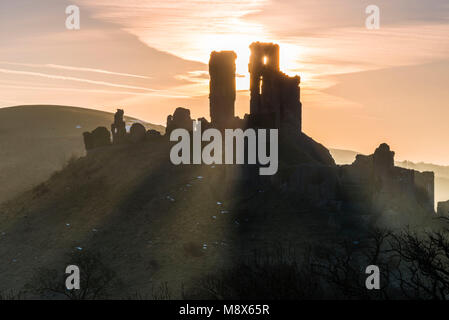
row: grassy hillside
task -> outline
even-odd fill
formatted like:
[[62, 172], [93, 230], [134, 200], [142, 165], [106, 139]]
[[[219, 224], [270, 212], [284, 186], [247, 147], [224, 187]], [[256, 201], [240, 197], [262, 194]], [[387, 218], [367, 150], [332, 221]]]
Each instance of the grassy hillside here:
[[161, 283], [167, 282], [174, 297], [180, 297], [182, 285], [187, 290], [194, 287], [195, 280], [229, 265], [239, 257], [250, 254], [254, 248], [262, 248], [274, 243], [297, 245], [312, 239], [321, 243], [332, 242], [337, 233], [350, 228], [335, 229], [328, 226], [331, 213], [311, 211], [296, 195], [285, 193], [273, 193], [259, 185], [252, 188], [242, 188], [238, 181], [240, 166], [175, 166], [170, 163], [168, 143], [161, 138], [136, 145], [115, 146], [102, 149], [70, 163], [46, 182], [0, 207], [0, 254], [3, 262], [0, 266], [0, 291], [9, 289], [22, 290], [39, 272], [40, 268], [63, 270], [70, 261], [66, 260], [67, 254], [79, 252], [101, 252], [102, 262], [116, 272], [124, 289], [114, 293], [121, 298], [137, 293], [146, 297], [152, 294], [153, 287], [159, 287]]
[[[5, 200], [47, 179], [55, 170], [59, 170], [70, 157], [84, 155], [82, 132], [94, 129], [100, 125], [109, 128], [113, 118], [113, 114], [96, 110], [73, 107], [59, 106], [47, 106], [36, 105], [32, 106], [21, 106], [4, 108], [0, 109], [0, 202]], [[161, 126], [156, 126], [149, 124], [144, 124], [149, 128], [153, 128], [160, 131], [165, 129]], [[136, 119], [127, 117], [126, 122], [130, 123]]]
[[[284, 188], [284, 183], [254, 182], [250, 171], [243, 171], [241, 166], [209, 165], [174, 166], [169, 160], [170, 146], [165, 137], [156, 137], [151, 140], [140, 143], [100, 148], [83, 157], [69, 161], [63, 169], [55, 173], [46, 181], [0, 206], [0, 293], [23, 292], [23, 298], [61, 298], [61, 295], [47, 293], [40, 295], [34, 290], [55, 281], [60, 287], [64, 282], [64, 271], [67, 265], [93, 261], [98, 275], [112, 274], [116, 284], [106, 292], [113, 298], [156, 298], [209, 297], [207, 289], [220, 273], [236, 267], [237, 277], [253, 272], [238, 267], [238, 262], [244, 259], [255, 261], [274, 259], [275, 266], [268, 284], [276, 284], [286, 265], [276, 263], [285, 259], [283, 251], [275, 248], [285, 248], [295, 256], [306, 255], [312, 246], [332, 247], [343, 240], [350, 250], [363, 247], [367, 240], [368, 222], [376, 218], [356, 212], [317, 206], [294, 189]], [[289, 173], [288, 168], [281, 163], [278, 179]], [[313, 189], [321, 185], [320, 178], [306, 186]], [[238, 278], [227, 283], [237, 285], [241, 282]], [[267, 256], [263, 250], [270, 250], [275, 253]], [[255, 281], [264, 284], [263, 275]], [[94, 255], [97, 260], [90, 260], [85, 256]], [[291, 280], [288, 274], [284, 280], [289, 284]]]

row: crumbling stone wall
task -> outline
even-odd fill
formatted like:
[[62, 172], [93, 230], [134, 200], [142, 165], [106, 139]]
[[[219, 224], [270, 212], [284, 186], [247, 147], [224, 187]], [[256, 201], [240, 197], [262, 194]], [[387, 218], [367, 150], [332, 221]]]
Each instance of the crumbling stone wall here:
[[111, 140], [110, 133], [107, 128], [103, 127], [99, 127], [90, 132], [84, 132], [83, 135], [86, 151], [92, 150], [92, 149], [100, 147], [107, 146], [111, 144]]
[[[84, 132], [83, 137], [86, 150], [87, 151], [100, 147], [107, 146], [113, 144], [127, 144], [147, 141], [161, 137], [161, 132], [154, 130], [149, 130], [147, 131], [144, 125], [140, 123], [133, 123], [128, 134], [126, 131], [126, 124], [124, 120], [124, 112], [122, 109], [118, 109], [114, 116], [114, 122], [111, 124], [111, 132], [107, 128], [103, 127], [99, 127], [91, 132]], [[182, 118], [183, 110], [177, 112], [177, 116]], [[112, 138], [113, 140], [111, 144], [111, 133], [112, 131]], [[188, 109], [187, 112], [189, 114]]]
[[158, 131], [153, 129], [151, 129], [146, 132], [146, 137], [147, 139], [151, 139], [155, 137], [160, 137], [161, 135], [162, 134]]
[[190, 110], [185, 108], [179, 107], [177, 107], [173, 115], [170, 115], [167, 117], [166, 134], [168, 136], [170, 135], [171, 131], [178, 128], [182, 128], [191, 131], [192, 129], [192, 121], [190, 114]]
[[131, 126], [129, 135], [130, 141], [134, 143], [142, 141], [146, 138], [146, 129], [142, 124], [138, 123], [135, 123]]
[[387, 144], [381, 144], [372, 155], [367, 156], [361, 155], [357, 155], [356, 159], [352, 165], [341, 166], [340, 178], [341, 184], [341, 192], [343, 196], [348, 202], [364, 204], [367, 209], [379, 212], [384, 212], [387, 210], [417, 211], [434, 212], [434, 176], [433, 172], [420, 172], [394, 166], [394, 153]]

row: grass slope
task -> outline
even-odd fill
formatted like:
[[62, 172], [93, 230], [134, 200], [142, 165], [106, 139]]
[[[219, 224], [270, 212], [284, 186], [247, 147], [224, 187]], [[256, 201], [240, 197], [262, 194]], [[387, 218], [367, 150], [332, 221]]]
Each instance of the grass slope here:
[[[34, 106], [21, 106], [4, 108], [0, 109], [0, 202], [4, 201], [29, 188], [45, 180], [55, 171], [61, 169], [65, 162], [72, 156], [79, 156], [84, 154], [84, 148], [82, 132], [94, 129], [100, 125], [109, 128], [113, 118], [113, 114], [101, 111], [74, 107], [32, 105]], [[164, 131], [164, 127], [148, 124], [144, 124], [149, 128]], [[127, 118], [128, 123], [136, 120], [132, 118]]]
[[0, 266], [0, 290], [22, 290], [41, 267], [63, 270], [68, 262], [63, 259], [68, 253], [77, 251], [79, 246], [84, 251], [101, 252], [104, 263], [116, 272], [123, 284], [123, 290], [113, 294], [117, 297], [131, 296], [137, 292], [139, 296], [151, 298], [152, 289], [167, 281], [174, 298], [180, 298], [182, 285], [187, 290], [193, 288], [196, 280], [231, 264], [239, 257], [249, 255], [254, 248], [263, 248], [275, 243], [296, 245], [311, 240], [321, 243], [332, 243], [338, 229], [328, 227], [330, 213], [307, 210], [297, 195], [273, 193], [258, 186], [254, 188], [242, 187], [236, 178], [239, 174], [239, 166], [174, 166], [169, 162], [169, 144], [162, 138], [134, 145], [108, 147], [71, 162], [61, 171], [53, 175], [48, 181], [4, 204], [0, 209], [0, 254], [3, 262]]

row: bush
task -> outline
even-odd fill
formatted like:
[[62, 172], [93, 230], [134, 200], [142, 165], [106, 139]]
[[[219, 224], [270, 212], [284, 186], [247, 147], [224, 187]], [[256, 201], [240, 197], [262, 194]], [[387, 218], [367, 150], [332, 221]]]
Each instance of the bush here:
[[310, 256], [306, 253], [302, 262], [297, 261], [294, 251], [289, 248], [287, 250], [279, 246], [272, 250], [260, 252], [254, 252], [253, 256], [245, 261], [237, 262], [234, 267], [224, 270], [217, 274], [211, 274], [198, 281], [197, 289], [186, 294], [186, 298], [229, 299], [279, 299], [284, 300], [295, 299], [318, 298], [322, 296], [320, 282], [319, 278], [314, 276], [313, 267], [309, 260]]
[[[187, 298], [212, 299], [370, 299], [428, 299], [447, 300], [449, 296], [449, 229], [421, 234], [407, 230], [394, 234], [386, 231], [378, 230], [371, 232], [369, 236], [357, 242], [347, 240], [328, 247], [316, 247], [307, 251], [298, 257], [293, 251], [280, 248], [265, 251], [261, 254], [255, 253], [252, 259], [238, 262], [231, 268], [209, 275], [200, 280], [196, 289], [188, 293]], [[380, 270], [380, 290], [367, 290], [365, 283], [368, 276], [365, 272], [368, 265], [377, 265]]]
[[411, 299], [422, 299], [445, 300], [449, 300], [449, 248], [448, 229], [443, 231], [429, 232], [422, 235], [408, 231], [393, 237], [392, 242], [393, 251], [399, 260], [399, 265], [397, 269], [394, 273], [395, 279], [405, 297]]

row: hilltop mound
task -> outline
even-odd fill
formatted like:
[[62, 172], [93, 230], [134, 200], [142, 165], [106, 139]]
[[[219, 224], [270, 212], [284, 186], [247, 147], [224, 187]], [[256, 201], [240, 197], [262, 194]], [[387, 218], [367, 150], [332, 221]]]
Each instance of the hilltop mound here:
[[[2, 289], [22, 289], [41, 267], [57, 269], [64, 265], [64, 254], [79, 251], [101, 251], [105, 263], [115, 270], [125, 284], [127, 295], [136, 292], [148, 293], [152, 286], [167, 280], [176, 294], [183, 283], [187, 288], [197, 278], [218, 268], [229, 266], [233, 259], [248, 254], [253, 248], [260, 248], [261, 244], [278, 243], [298, 244], [308, 240], [320, 239], [324, 242], [332, 238], [336, 230], [328, 226], [329, 210], [316, 207], [298, 193], [280, 189], [264, 180], [260, 180], [256, 170], [248, 170], [241, 166], [207, 166], [203, 165], [175, 166], [169, 161], [170, 146], [165, 136], [137, 144], [111, 146], [99, 149], [77, 160], [72, 161], [61, 171], [53, 175], [49, 180], [0, 207], [1, 255], [5, 262], [0, 268]], [[311, 182], [309, 187], [313, 188], [316, 182]]]
[[[83, 157], [69, 162], [64, 169], [52, 175], [50, 179], [0, 207], [0, 255], [4, 262], [0, 266], [0, 290], [23, 290], [41, 272], [41, 268], [62, 270], [71, 262], [65, 257], [75, 253], [101, 253], [101, 263], [115, 272], [124, 287], [108, 293], [115, 297], [125, 298], [137, 293], [139, 297], [154, 298], [152, 290], [167, 282], [170, 287], [171, 298], [181, 298], [183, 290], [195, 289], [197, 281], [224, 268], [229, 268], [237, 260], [250, 256], [254, 251], [279, 245], [306, 249], [308, 244], [330, 245], [344, 237], [357, 243], [366, 237], [367, 231], [381, 216], [369, 208], [384, 206], [380, 211], [388, 212], [395, 211], [408, 222], [418, 208], [414, 184], [402, 181], [404, 176], [421, 177], [420, 173], [393, 167], [393, 153], [385, 145], [381, 145], [372, 156], [360, 157], [354, 165], [341, 167], [314, 160], [301, 149], [314, 150], [327, 158], [327, 149], [305, 136], [297, 138], [301, 141], [295, 149], [290, 147], [297, 139], [281, 142], [279, 173], [274, 176], [259, 176], [256, 166], [216, 165], [174, 165], [169, 161], [171, 144], [166, 136], [155, 136], [139, 143], [129, 143], [96, 148]], [[383, 189], [408, 188], [401, 199], [386, 198]], [[378, 186], [385, 185], [378, 190], [369, 190], [374, 183], [361, 181], [361, 177], [374, 180]], [[358, 200], [362, 202], [363, 210], [357, 210]]]
[[[111, 113], [95, 110], [75, 107], [59, 106], [29, 105], [4, 108], [0, 109], [0, 182], [0, 202], [5, 200], [47, 179], [55, 170], [59, 170], [70, 157], [85, 155], [84, 146], [82, 136], [82, 132], [86, 130], [92, 130], [99, 126], [110, 126]], [[164, 132], [164, 127], [145, 123], [146, 128]], [[125, 118], [129, 123], [138, 121], [132, 117]]]
[[[366, 236], [366, 230], [379, 216], [345, 206], [356, 203], [350, 190], [371, 158], [359, 158], [363, 164], [343, 167], [323, 164], [309, 159], [306, 153], [293, 149], [284, 162], [282, 154], [278, 174], [274, 176], [259, 176], [257, 167], [228, 165], [194, 165], [174, 166], [169, 159], [171, 144], [166, 136], [157, 136], [143, 142], [100, 147], [80, 158], [69, 162], [64, 169], [52, 175], [50, 179], [0, 207], [0, 254], [4, 262], [0, 267], [0, 290], [22, 290], [41, 272], [41, 268], [62, 270], [71, 262], [65, 259], [70, 253], [85, 252], [101, 253], [101, 262], [117, 274], [124, 287], [109, 293], [114, 297], [131, 297], [134, 293], [150, 299], [154, 288], [168, 281], [173, 299], [182, 296], [181, 288], [188, 290], [195, 289], [196, 281], [223, 268], [231, 267], [234, 261], [250, 256], [254, 251], [279, 244], [306, 249], [307, 243], [329, 245], [344, 237], [358, 242]], [[327, 150], [304, 135], [301, 147], [316, 148], [318, 154]], [[385, 177], [384, 182], [396, 186], [392, 178]], [[414, 200], [412, 193], [407, 199]], [[389, 201], [379, 202], [388, 205]]]

